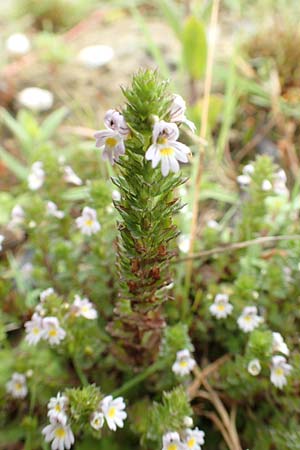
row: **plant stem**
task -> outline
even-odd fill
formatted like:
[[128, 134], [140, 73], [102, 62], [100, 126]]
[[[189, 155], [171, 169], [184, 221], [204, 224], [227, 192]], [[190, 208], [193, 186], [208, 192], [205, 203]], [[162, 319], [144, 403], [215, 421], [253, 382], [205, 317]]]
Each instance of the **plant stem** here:
[[87, 386], [89, 384], [88, 380], [81, 367], [78, 361], [75, 357], [72, 358], [73, 366], [78, 377], [80, 381], [83, 386]]
[[[204, 159], [204, 146], [200, 142], [199, 147], [199, 152], [196, 176], [194, 188], [193, 211], [190, 238], [190, 244], [189, 255], [193, 254], [197, 229], [199, 206], [199, 198]], [[200, 134], [201, 139], [205, 139], [207, 134], [208, 121], [209, 105], [210, 96], [212, 81], [212, 74], [214, 57], [215, 43], [215, 39], [211, 45], [210, 45], [208, 54], [204, 88], [203, 109]], [[183, 319], [188, 309], [185, 303], [189, 302], [188, 295], [190, 287], [193, 263], [192, 260], [188, 260], [186, 267], [186, 274], [185, 281], [186, 291], [185, 300], [183, 303], [182, 307]], [[210, 23], [210, 27], [212, 30], [216, 29], [218, 18], [219, 6], [220, 0], [214, 0], [213, 3]]]
[[241, 249], [246, 248], [253, 245], [262, 245], [270, 242], [274, 242], [290, 240], [300, 240], [300, 234], [296, 234], [294, 235], [270, 236], [264, 236], [250, 240], [243, 241], [234, 243], [223, 247], [217, 247], [194, 254], [189, 255], [172, 261], [172, 263], [178, 263], [183, 262], [189, 260], [199, 259], [212, 256], [218, 254], [229, 252]]
[[161, 360], [157, 361], [142, 372], [137, 375], [129, 380], [123, 384], [123, 386], [116, 390], [111, 394], [114, 397], [121, 395], [122, 395], [133, 387], [135, 386], [160, 369], [162, 369], [165, 365], [166, 360]]

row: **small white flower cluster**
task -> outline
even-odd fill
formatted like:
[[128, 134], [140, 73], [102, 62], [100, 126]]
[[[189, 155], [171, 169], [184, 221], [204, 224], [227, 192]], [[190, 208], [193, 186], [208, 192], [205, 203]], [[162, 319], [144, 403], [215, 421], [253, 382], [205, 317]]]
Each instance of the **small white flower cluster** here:
[[258, 311], [256, 306], [246, 306], [243, 310], [237, 321], [239, 328], [246, 333], [252, 332], [255, 328], [256, 328], [264, 321], [263, 317], [262, 317], [258, 315]]
[[81, 233], [85, 235], [90, 236], [97, 233], [101, 228], [101, 226], [97, 219], [97, 214], [96, 210], [86, 206], [83, 210], [81, 216], [76, 219], [76, 224], [77, 228], [81, 231]]
[[125, 410], [126, 406], [123, 398], [119, 397], [114, 399], [110, 394], [102, 399], [97, 410], [93, 413], [91, 417], [90, 422], [91, 427], [96, 430], [100, 430], [104, 424], [105, 419], [109, 430], [116, 431], [117, 427], [123, 428], [124, 424], [124, 420], [127, 418], [127, 414]]
[[47, 214], [48, 216], [52, 216], [58, 219], [60, 219], [64, 218], [65, 214], [64, 212], [59, 210], [56, 204], [52, 201], [48, 201], [46, 205]]
[[75, 298], [73, 303], [70, 308], [71, 314], [73, 314], [77, 317], [81, 316], [85, 318], [90, 320], [94, 320], [97, 319], [98, 315], [97, 311], [87, 297], [82, 299], [79, 295], [75, 295]]
[[250, 184], [251, 182], [251, 174], [252, 176], [255, 170], [254, 166], [252, 164], [248, 164], [243, 168], [242, 173], [242, 175], [239, 175], [237, 178], [237, 182], [242, 186], [246, 186]]
[[58, 393], [56, 397], [51, 398], [48, 404], [48, 415], [50, 424], [43, 428], [42, 433], [45, 437], [45, 442], [51, 442], [52, 440], [51, 447], [52, 450], [62, 450], [71, 448], [75, 441], [74, 435], [70, 426], [68, 422], [68, 417], [67, 413], [68, 401], [67, 397]]
[[196, 363], [194, 359], [191, 355], [189, 350], [188, 349], [185, 349], [178, 351], [176, 355], [176, 359], [173, 365], [172, 366], [172, 370], [176, 375], [180, 376], [184, 376], [189, 374], [192, 370], [195, 367]]
[[[44, 340], [48, 341], [50, 345], [58, 345], [66, 336], [66, 332], [60, 325], [60, 323], [57, 317], [50, 316], [45, 316], [44, 303], [47, 297], [54, 294], [53, 288], [49, 288], [40, 293], [40, 303], [36, 306], [35, 311], [30, 321], [25, 322], [26, 337], [25, 339], [29, 345], [36, 345], [40, 340]], [[97, 318], [98, 314], [92, 303], [86, 298], [81, 299], [79, 295], [76, 295], [73, 303], [70, 307], [70, 314], [76, 317], [81, 316], [92, 321]]]
[[[32, 164], [30, 172], [28, 178], [28, 183], [29, 189], [34, 190], [38, 190], [43, 186], [45, 179], [45, 173], [42, 161], [37, 161]], [[82, 181], [74, 171], [71, 166], [63, 166], [62, 171], [63, 169], [63, 180], [68, 183], [76, 186], [80, 186], [84, 183]]]
[[64, 166], [63, 169], [63, 178], [65, 182], [72, 184], [76, 186], [81, 186], [83, 183], [81, 179], [79, 177], [74, 171], [71, 166]]
[[200, 430], [197, 427], [193, 429], [186, 429], [183, 434], [182, 440], [178, 432], [173, 431], [166, 433], [163, 437], [163, 445], [162, 450], [201, 450], [201, 446], [205, 443], [205, 435], [204, 431]]
[[33, 111], [37, 112], [41, 112], [46, 111], [52, 108], [54, 101], [54, 96], [52, 92], [48, 90], [35, 87], [27, 87], [17, 94], [17, 98], [19, 103], [23, 106]]
[[16, 372], [12, 374], [12, 378], [6, 383], [6, 390], [12, 397], [17, 399], [21, 399], [25, 398], [28, 392], [28, 390], [26, 382], [26, 376], [23, 374]]
[[[258, 315], [258, 311], [256, 306], [246, 306], [237, 320], [237, 323], [240, 329], [246, 333], [248, 333], [252, 331], [260, 325], [264, 321], [263, 317]], [[215, 296], [214, 302], [210, 305], [209, 309], [211, 314], [218, 319], [223, 319], [228, 317], [232, 313], [233, 309], [233, 305], [229, 301], [229, 295], [222, 293], [220, 293]]]
[[25, 323], [26, 336], [25, 340], [27, 341], [29, 345], [35, 345], [41, 340], [47, 340], [50, 345], [58, 345], [65, 338], [66, 334], [65, 330], [60, 326], [59, 320], [55, 317], [50, 316], [48, 317], [44, 317], [40, 316], [36, 311], [30, 320]]
[[32, 164], [30, 172], [28, 178], [28, 185], [29, 189], [34, 191], [40, 189], [44, 183], [45, 179], [45, 172], [43, 167], [43, 163], [41, 161], [37, 161]]
[[[178, 161], [183, 163], [187, 163], [190, 152], [189, 148], [178, 141], [179, 135], [179, 130], [177, 124], [184, 123], [190, 127], [192, 131], [195, 131], [195, 125], [185, 117], [186, 106], [184, 100], [178, 95], [174, 95], [170, 110], [170, 123], [163, 120], [158, 121], [154, 124], [152, 134], [152, 144], [147, 150], [145, 154], [145, 158], [152, 162], [152, 167], [155, 168], [161, 163], [161, 171], [163, 176], [167, 176], [170, 171], [176, 173], [180, 170]], [[129, 137], [130, 131], [122, 114], [115, 110], [111, 109], [105, 115], [104, 122], [107, 129], [98, 131], [95, 135], [97, 148], [104, 148], [102, 155], [103, 159], [107, 159], [113, 164], [118, 160], [120, 156], [125, 154], [125, 140]]]
[[233, 305], [229, 302], [229, 296], [226, 294], [220, 293], [215, 296], [214, 303], [209, 307], [210, 313], [214, 316], [219, 320], [225, 318], [231, 314], [233, 309]]
[[[285, 171], [281, 168], [275, 175], [272, 182], [268, 179], [264, 179], [261, 186], [262, 191], [268, 192], [269, 191], [273, 191], [276, 195], [287, 196], [289, 192], [286, 185], [287, 179]], [[237, 181], [240, 186], [244, 187], [250, 185], [252, 180], [252, 176], [255, 170], [254, 166], [252, 164], [248, 164], [242, 169], [242, 174], [237, 177]]]
[[[75, 438], [69, 423], [68, 410], [69, 403], [67, 397], [58, 393], [56, 397], [51, 398], [48, 404], [48, 416], [50, 423], [42, 431], [46, 442], [51, 442], [51, 450], [59, 450], [70, 449], [75, 442]], [[125, 410], [126, 406], [122, 396], [115, 399], [110, 395], [103, 398], [99, 405], [99, 408], [91, 415], [90, 422], [90, 426], [97, 431], [101, 429], [106, 421], [107, 425], [110, 430], [116, 431], [117, 427], [123, 428], [124, 424], [124, 420], [127, 418], [127, 414]]]
[[14, 33], [8, 37], [5, 44], [6, 50], [10, 55], [15, 56], [22, 56], [28, 53], [31, 49], [31, 45], [30, 41], [26, 35], [22, 33]]
[[104, 123], [106, 127], [106, 130], [101, 130], [95, 133], [96, 143], [96, 147], [100, 148], [104, 147], [102, 158], [105, 160], [109, 160], [112, 165], [113, 165], [115, 161], [118, 161], [120, 156], [125, 154], [125, 148], [124, 141], [129, 135], [130, 131], [122, 114], [117, 111], [113, 109], [109, 109], [105, 115], [104, 119]]
[[[281, 353], [285, 356], [280, 355], [276, 355], [272, 356], [271, 360], [271, 364], [270, 371], [271, 371], [270, 378], [271, 383], [278, 388], [281, 389], [287, 384], [287, 377], [290, 373], [292, 369], [291, 365], [287, 363], [286, 356], [289, 356], [289, 350], [281, 334], [277, 332], [273, 332], [272, 335], [273, 336], [272, 343], [272, 349], [271, 349], [273, 353]], [[248, 372], [253, 376], [258, 376], [262, 369], [259, 359], [255, 358], [249, 362], [248, 367]]]

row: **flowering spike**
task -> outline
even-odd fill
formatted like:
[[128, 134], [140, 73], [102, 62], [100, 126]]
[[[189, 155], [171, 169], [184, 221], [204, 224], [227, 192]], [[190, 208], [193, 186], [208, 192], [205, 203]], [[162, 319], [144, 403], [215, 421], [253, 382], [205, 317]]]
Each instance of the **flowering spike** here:
[[[188, 162], [189, 149], [179, 141], [179, 129], [175, 123], [170, 123], [170, 107], [173, 97], [166, 92], [167, 84], [159, 81], [156, 73], [145, 71], [134, 76], [131, 88], [122, 90], [128, 102], [121, 114], [130, 132], [124, 141], [125, 151], [117, 163], [119, 169], [118, 176], [112, 180], [120, 193], [120, 199], [113, 202], [120, 215], [118, 247], [118, 264], [121, 281], [121, 289], [120, 296], [122, 300], [117, 306], [115, 320], [109, 327], [110, 332], [119, 340], [118, 355], [137, 366], [151, 363], [155, 358], [158, 351], [164, 320], [160, 311], [160, 304], [168, 299], [168, 290], [164, 288], [164, 296], [157, 293], [172, 282], [168, 261], [175, 255], [174, 241], [179, 232], [173, 222], [173, 217], [181, 208], [179, 199], [174, 196], [174, 190], [184, 182], [179, 172], [180, 168], [178, 161]], [[113, 127], [118, 126], [120, 120], [119, 113], [110, 109], [105, 118], [106, 125]], [[131, 307], [124, 314], [124, 302]], [[161, 169], [155, 167], [161, 162]]]

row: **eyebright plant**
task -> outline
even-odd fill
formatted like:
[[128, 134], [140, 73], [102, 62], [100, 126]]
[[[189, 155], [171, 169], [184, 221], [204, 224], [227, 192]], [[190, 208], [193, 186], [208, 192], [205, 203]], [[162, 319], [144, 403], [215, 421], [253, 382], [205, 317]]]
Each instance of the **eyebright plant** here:
[[[136, 75], [130, 88], [123, 89], [125, 101], [120, 109], [108, 111], [104, 118], [104, 129], [96, 132], [96, 142], [69, 142], [69, 137], [59, 136], [59, 143], [53, 142], [53, 133], [40, 133], [49, 127], [49, 117], [41, 124], [28, 113], [14, 120], [14, 129], [25, 121], [39, 139], [25, 143], [27, 167], [17, 168], [21, 180], [14, 187], [15, 198], [1, 208], [0, 215], [4, 212], [0, 237], [0, 289], [2, 314], [0, 318], [0, 424], [0, 443], [6, 450], [20, 445], [27, 450], [101, 449], [200, 450], [207, 448], [238, 450], [294, 450], [300, 446], [297, 412], [300, 408], [298, 392], [300, 360], [295, 348], [299, 339], [299, 317], [296, 306], [300, 296], [298, 279], [300, 254], [299, 225], [300, 204], [297, 186], [291, 191], [288, 176], [268, 157], [262, 156], [242, 166], [236, 185], [242, 199], [225, 211], [216, 204], [215, 219], [210, 218], [195, 246], [194, 267], [189, 290], [184, 284], [186, 251], [190, 240], [186, 226], [181, 240], [177, 239], [181, 225], [189, 216], [189, 205], [182, 211], [178, 193], [188, 196], [188, 188], [182, 186], [191, 161], [184, 131], [194, 126], [187, 120], [185, 103], [181, 97], [169, 93], [167, 83], [161, 81], [156, 73], [145, 71]], [[181, 315], [183, 302], [187, 311], [183, 321]]]
[[109, 331], [117, 340], [117, 345], [114, 349], [123, 359], [137, 366], [148, 365], [156, 359], [165, 323], [160, 306], [169, 298], [168, 286], [173, 282], [169, 264], [175, 253], [174, 242], [179, 233], [174, 223], [174, 217], [181, 208], [180, 201], [176, 194], [176, 189], [185, 182], [180, 170], [180, 163], [187, 163], [190, 149], [180, 141], [178, 125], [186, 123], [191, 126], [185, 115], [185, 102], [178, 96], [172, 96], [167, 91], [167, 83], [159, 81], [157, 75], [150, 72], [141, 72], [134, 77], [131, 89], [122, 89], [127, 105], [120, 111], [110, 110], [105, 114], [104, 122], [107, 129], [96, 133], [96, 146], [102, 148], [102, 157], [118, 167], [118, 174], [111, 179], [120, 193], [120, 199], [113, 201], [120, 216], [118, 223], [119, 236], [117, 245], [118, 257], [117, 261], [120, 278], [119, 302], [116, 306], [114, 320], [109, 326]]

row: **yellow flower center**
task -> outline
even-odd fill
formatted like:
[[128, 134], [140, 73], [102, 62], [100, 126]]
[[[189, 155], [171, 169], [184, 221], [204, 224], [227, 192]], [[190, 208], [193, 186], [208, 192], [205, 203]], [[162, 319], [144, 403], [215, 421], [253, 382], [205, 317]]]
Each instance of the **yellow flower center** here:
[[58, 403], [55, 407], [55, 410], [58, 412], [62, 411], [61, 410], [61, 408], [59, 404]]
[[109, 418], [114, 418], [116, 414], [116, 408], [114, 407], [110, 407], [112, 408], [109, 408], [108, 414]]
[[191, 437], [187, 442], [187, 444], [188, 448], [192, 448], [194, 447], [196, 443], [196, 439], [193, 437]]
[[63, 439], [66, 435], [66, 432], [64, 428], [62, 427], [58, 427], [55, 431], [55, 437], [59, 439]]
[[33, 328], [32, 332], [34, 333], [32, 334], [38, 335], [40, 331], [40, 329], [36, 327], [34, 328]]
[[284, 374], [283, 369], [279, 367], [280, 368], [276, 368], [275, 373], [277, 376], [282, 376]]
[[88, 219], [85, 221], [85, 225], [88, 227], [91, 227], [93, 224], [93, 220], [92, 219]]
[[22, 385], [22, 384], [17, 382], [16, 384], [15, 382], [15, 390], [19, 391], [20, 390], [21, 390], [23, 386]]
[[180, 367], [182, 367], [182, 368], [187, 366], [187, 361], [183, 360], [179, 362]]
[[252, 316], [248, 315], [246, 315], [245, 317], [244, 315], [244, 319], [246, 322], [250, 322], [252, 320]]
[[118, 140], [112, 137], [108, 137], [105, 142], [107, 146], [111, 147], [115, 147], [118, 141], [116, 141]]
[[177, 444], [173, 443], [172, 443], [168, 445], [167, 450], [178, 450], [178, 448]]
[[160, 148], [160, 152], [162, 156], [169, 156], [174, 154], [174, 149], [170, 147], [165, 147], [161, 149]]
[[58, 333], [56, 329], [52, 328], [51, 330], [50, 328], [48, 335], [49, 333], [49, 336], [53, 337], [57, 336]]
[[225, 309], [225, 305], [223, 304], [219, 304], [217, 307], [219, 311], [224, 311]]
[[87, 306], [83, 306], [81, 309], [82, 312], [84, 313], [89, 312], [89, 307]]

